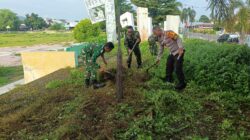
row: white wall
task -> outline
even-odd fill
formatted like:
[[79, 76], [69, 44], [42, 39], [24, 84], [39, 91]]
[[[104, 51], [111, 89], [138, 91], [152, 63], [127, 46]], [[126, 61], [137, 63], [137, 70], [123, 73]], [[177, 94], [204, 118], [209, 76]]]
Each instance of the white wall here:
[[167, 15], [166, 20], [166, 22], [164, 24], [164, 30], [172, 30], [178, 34], [179, 34], [179, 28], [181, 23], [180, 16], [172, 15]]

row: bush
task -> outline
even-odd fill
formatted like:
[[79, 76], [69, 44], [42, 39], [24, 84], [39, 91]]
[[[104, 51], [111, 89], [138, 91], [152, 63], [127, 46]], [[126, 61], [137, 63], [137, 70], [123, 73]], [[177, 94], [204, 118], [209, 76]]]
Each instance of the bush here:
[[79, 42], [85, 42], [89, 39], [96, 37], [98, 37], [99, 36], [101, 31], [100, 26], [100, 24], [92, 24], [90, 20], [88, 19], [84, 19], [86, 20], [83, 20], [79, 23], [78, 24], [75, 28], [74, 31], [74, 38]]
[[58, 31], [61, 30], [65, 30], [65, 28], [63, 24], [57, 23], [52, 25], [49, 27], [49, 30], [54, 30]]
[[47, 90], [48, 89], [56, 89], [61, 87], [66, 83], [64, 81], [60, 80], [55, 80], [51, 81], [45, 86]]
[[212, 29], [192, 29], [191, 31], [195, 33], [199, 33], [208, 34], [216, 34], [216, 31]]
[[244, 46], [228, 44], [218, 44], [214, 42], [210, 42], [199, 40], [185, 40], [186, 50], [186, 55], [184, 67], [185, 67], [186, 75], [188, 80], [193, 80], [197, 84], [204, 87], [208, 90], [213, 91], [233, 91], [239, 93], [245, 94], [249, 94], [250, 92], [250, 48]]

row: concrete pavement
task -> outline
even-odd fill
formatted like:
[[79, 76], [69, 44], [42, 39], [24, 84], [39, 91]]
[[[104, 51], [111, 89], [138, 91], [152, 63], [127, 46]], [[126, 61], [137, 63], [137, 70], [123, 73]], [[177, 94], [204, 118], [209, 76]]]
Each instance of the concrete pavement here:
[[1, 95], [10, 91], [16, 87], [18, 85], [23, 85], [24, 83], [24, 79], [17, 81], [10, 84], [6, 85], [2, 87], [0, 87], [0, 95]]
[[62, 44], [56, 44], [54, 45], [38, 45], [27, 47], [8, 47], [0, 48], [0, 66], [17, 66], [21, 65], [21, 60], [20, 53], [25, 52], [34, 52], [51, 51], [55, 51], [62, 50], [66, 47]]

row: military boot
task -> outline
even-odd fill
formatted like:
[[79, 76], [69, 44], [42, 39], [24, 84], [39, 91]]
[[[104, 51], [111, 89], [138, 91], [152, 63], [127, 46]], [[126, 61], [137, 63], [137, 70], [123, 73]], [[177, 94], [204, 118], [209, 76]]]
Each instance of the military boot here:
[[137, 68], [137, 69], [141, 69], [142, 67], [142, 65], [138, 65]]
[[177, 90], [181, 90], [185, 89], [187, 84], [184, 82], [180, 83], [174, 88]]
[[106, 84], [104, 83], [100, 83], [96, 81], [98, 80], [94, 80], [93, 83], [93, 87], [94, 89], [98, 89], [106, 86]]
[[127, 65], [129, 70], [131, 68], [131, 64], [130, 64]]
[[89, 79], [85, 79], [85, 87], [88, 88], [89, 88], [90, 84], [90, 80]]
[[166, 76], [165, 81], [163, 82], [169, 83], [173, 83], [174, 82], [172, 77]]

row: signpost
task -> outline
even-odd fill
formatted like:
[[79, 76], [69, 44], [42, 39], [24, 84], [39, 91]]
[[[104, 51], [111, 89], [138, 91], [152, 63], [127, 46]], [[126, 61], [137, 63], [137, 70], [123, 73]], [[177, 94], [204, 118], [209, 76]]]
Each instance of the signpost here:
[[84, 0], [85, 2], [86, 7], [91, 21], [93, 24], [96, 23], [100, 22], [105, 20], [105, 0]]
[[92, 23], [93, 24], [107, 20], [106, 21], [106, 26], [107, 40], [112, 42], [116, 42], [117, 41], [116, 28], [116, 24], [115, 9], [115, 5], [114, 0], [84, 0], [89, 16]]

